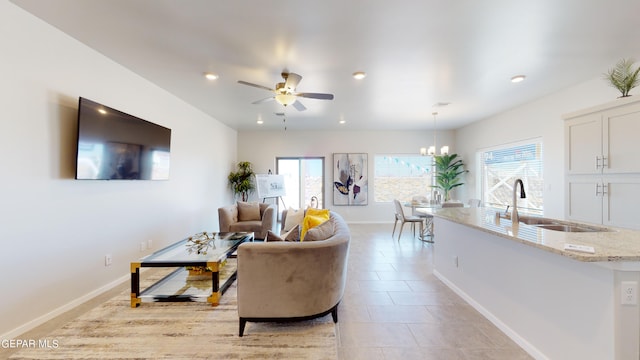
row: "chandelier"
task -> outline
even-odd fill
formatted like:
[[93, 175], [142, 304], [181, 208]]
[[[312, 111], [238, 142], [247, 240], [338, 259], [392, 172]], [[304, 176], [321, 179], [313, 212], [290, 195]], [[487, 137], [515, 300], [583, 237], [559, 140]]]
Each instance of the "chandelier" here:
[[[420, 148], [420, 155], [425, 156], [427, 155], [432, 156], [438, 155], [436, 153], [437, 141], [436, 118], [439, 112], [432, 112], [433, 118], [433, 145], [429, 146], [428, 148], [424, 147]], [[447, 155], [449, 152], [449, 148], [446, 144], [440, 148], [440, 155]]]

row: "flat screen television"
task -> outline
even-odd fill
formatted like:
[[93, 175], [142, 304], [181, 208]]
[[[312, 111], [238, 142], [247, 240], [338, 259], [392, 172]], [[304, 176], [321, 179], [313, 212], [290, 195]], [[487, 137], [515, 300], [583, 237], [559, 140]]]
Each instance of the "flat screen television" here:
[[90, 100], [79, 97], [76, 174], [75, 178], [81, 180], [89, 179], [94, 180], [167, 180], [169, 176], [171, 129], [150, 122], [122, 112]]

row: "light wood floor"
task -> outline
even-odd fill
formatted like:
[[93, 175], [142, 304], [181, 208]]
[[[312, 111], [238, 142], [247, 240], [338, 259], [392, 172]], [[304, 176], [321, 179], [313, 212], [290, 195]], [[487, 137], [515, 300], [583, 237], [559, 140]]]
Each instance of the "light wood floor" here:
[[[435, 245], [422, 242], [412, 236], [410, 229], [406, 224], [401, 240], [391, 238], [392, 224], [350, 224], [352, 239], [349, 256], [347, 288], [339, 309], [339, 321], [337, 325], [338, 343], [338, 353], [341, 360], [438, 359], [454, 360], [459, 359], [531, 359], [528, 355], [505, 335], [443, 284], [433, 275], [432, 257]], [[20, 338], [40, 338], [69, 321], [116, 295], [129, 286], [128, 282], [92, 300], [25, 334]], [[3, 348], [0, 358], [8, 357], [14, 352]]]
[[405, 360], [422, 359], [531, 359], [528, 355], [498, 329], [447, 287], [433, 275], [432, 256], [437, 243], [433, 244], [423, 243], [413, 236], [407, 224], [400, 240], [391, 237], [392, 224], [369, 225], [350, 224], [352, 238], [349, 260], [347, 290], [339, 309], [338, 335], [340, 359], [348, 360], [359, 359], [375, 360], [382, 359], [400, 359]]

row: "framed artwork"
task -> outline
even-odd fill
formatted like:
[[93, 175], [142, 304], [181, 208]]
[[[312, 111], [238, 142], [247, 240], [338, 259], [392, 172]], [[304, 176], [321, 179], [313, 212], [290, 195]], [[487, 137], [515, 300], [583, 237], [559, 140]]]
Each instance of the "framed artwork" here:
[[365, 153], [333, 153], [333, 205], [356, 206], [361, 206], [368, 205], [368, 155]]

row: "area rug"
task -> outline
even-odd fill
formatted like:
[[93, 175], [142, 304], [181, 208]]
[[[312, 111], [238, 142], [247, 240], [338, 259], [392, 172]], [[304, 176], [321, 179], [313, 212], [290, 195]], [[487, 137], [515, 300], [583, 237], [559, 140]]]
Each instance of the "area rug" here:
[[[237, 292], [236, 284], [233, 284], [222, 297], [217, 308], [201, 302], [181, 303], [143, 303], [139, 308], [131, 309], [129, 292], [124, 292], [55, 330], [43, 339], [38, 339], [38, 346], [22, 349], [12, 355], [9, 359], [337, 359], [337, 343], [335, 327], [330, 315], [310, 321], [287, 323], [248, 323], [243, 337], [238, 337]], [[144, 281], [154, 281], [164, 274], [155, 274]]]

